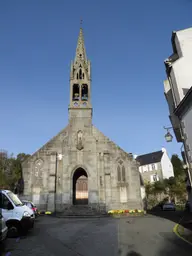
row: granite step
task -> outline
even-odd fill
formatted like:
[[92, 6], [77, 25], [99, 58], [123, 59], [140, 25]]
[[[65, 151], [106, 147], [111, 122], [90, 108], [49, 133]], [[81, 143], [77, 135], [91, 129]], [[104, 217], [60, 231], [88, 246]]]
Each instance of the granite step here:
[[57, 214], [59, 218], [60, 217], [67, 217], [71, 216], [76, 217], [93, 217], [108, 216], [108, 215], [105, 211], [101, 211], [90, 207], [86, 205], [74, 205], [67, 209], [66, 209], [62, 212]]
[[103, 218], [110, 217], [110, 216], [106, 214], [107, 215], [56, 215], [57, 218]]

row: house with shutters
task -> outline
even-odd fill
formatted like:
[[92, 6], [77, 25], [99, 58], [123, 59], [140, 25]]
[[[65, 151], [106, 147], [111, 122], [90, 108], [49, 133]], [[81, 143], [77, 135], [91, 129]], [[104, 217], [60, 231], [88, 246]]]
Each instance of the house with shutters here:
[[167, 179], [174, 176], [173, 166], [165, 148], [162, 148], [162, 150], [142, 155], [138, 156], [134, 156], [139, 164], [139, 170], [142, 177], [145, 183], [151, 182], [149, 183], [151, 183], [165, 179]]

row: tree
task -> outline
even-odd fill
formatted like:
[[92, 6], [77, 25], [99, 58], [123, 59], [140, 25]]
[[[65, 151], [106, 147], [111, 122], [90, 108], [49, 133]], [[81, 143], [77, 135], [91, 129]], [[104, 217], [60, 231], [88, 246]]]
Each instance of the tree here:
[[175, 196], [181, 199], [184, 199], [186, 195], [186, 186], [185, 181], [182, 175], [181, 175], [177, 177], [175, 181], [175, 184], [172, 184], [171, 188], [170, 186], [170, 193]]
[[156, 181], [155, 183], [154, 181], [153, 187], [155, 195], [156, 194], [157, 194], [161, 193], [165, 191], [165, 183], [162, 181]]
[[149, 195], [153, 194], [153, 184], [149, 183], [145, 183], [145, 190], [146, 196], [148, 199]]
[[16, 158], [12, 155], [9, 156], [7, 153], [5, 155], [4, 151], [1, 155], [0, 153], [0, 187], [5, 188], [5, 187], [17, 193], [22, 193], [24, 188], [24, 185], [22, 171], [22, 162], [26, 160], [30, 155], [23, 153], [18, 154]]
[[5, 175], [3, 171], [1, 169], [0, 172], [0, 187], [2, 188], [6, 188], [7, 186], [7, 180]]
[[171, 177], [168, 179], [164, 179], [164, 181], [163, 181], [165, 185], [166, 189], [168, 187], [170, 187], [175, 184], [176, 184], [176, 178], [175, 177]]
[[13, 165], [14, 171], [16, 178], [16, 183], [14, 189], [15, 189], [15, 193], [19, 193], [19, 194], [23, 193], [24, 185], [22, 170], [22, 162], [23, 162], [30, 156], [29, 154], [21, 153], [19, 154], [18, 154], [16, 159], [14, 161]]
[[9, 158], [8, 153], [5, 151], [1, 151], [0, 154], [0, 186], [3, 188], [9, 188], [7, 189], [11, 188], [9, 186], [10, 184], [9, 180], [11, 176], [11, 162]]
[[169, 199], [173, 200], [178, 199], [181, 201], [185, 200], [186, 196], [186, 190], [185, 177], [182, 175], [180, 175], [176, 177], [171, 177], [168, 179], [163, 179], [165, 180], [155, 182], [151, 184], [152, 183], [146, 183], [145, 186], [146, 194], [148, 202], [148, 206], [149, 205], [152, 207], [156, 205], [160, 202], [162, 201], [162, 197], [164, 196], [165, 197], [166, 195], [165, 201], [167, 201]]
[[30, 155], [31, 154], [19, 153], [17, 156], [17, 161], [18, 159], [21, 163], [25, 161]]
[[173, 156], [172, 154], [171, 161], [173, 166], [174, 172], [174, 176], [177, 177], [181, 175], [185, 175], [183, 168], [183, 163], [179, 157], [177, 156], [179, 155], [174, 154]]

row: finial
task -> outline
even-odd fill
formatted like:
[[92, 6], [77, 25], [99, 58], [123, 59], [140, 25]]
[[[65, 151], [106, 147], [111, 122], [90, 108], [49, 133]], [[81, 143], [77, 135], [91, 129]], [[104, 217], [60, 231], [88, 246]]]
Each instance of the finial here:
[[83, 20], [81, 18], [80, 23], [81, 27], [82, 26]]

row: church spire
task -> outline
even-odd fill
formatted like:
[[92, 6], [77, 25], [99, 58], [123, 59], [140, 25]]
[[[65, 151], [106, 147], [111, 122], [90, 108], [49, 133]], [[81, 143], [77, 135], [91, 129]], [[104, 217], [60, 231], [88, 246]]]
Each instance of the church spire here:
[[[78, 61], [76, 62], [83, 61], [87, 61], [86, 52], [84, 42], [83, 30], [81, 26], [80, 29], [78, 40], [76, 51], [75, 62]], [[81, 20], [81, 24], [82, 26], [82, 22]]]
[[84, 117], [86, 116], [90, 118], [90, 122], [91, 122], [92, 114], [91, 93], [91, 62], [87, 59], [85, 47], [84, 42], [83, 31], [81, 27], [80, 30], [78, 38], [78, 42], [76, 50], [76, 55], [74, 61], [71, 62], [70, 84], [70, 94], [69, 115], [69, 119], [76, 117], [80, 117], [80, 116]]

